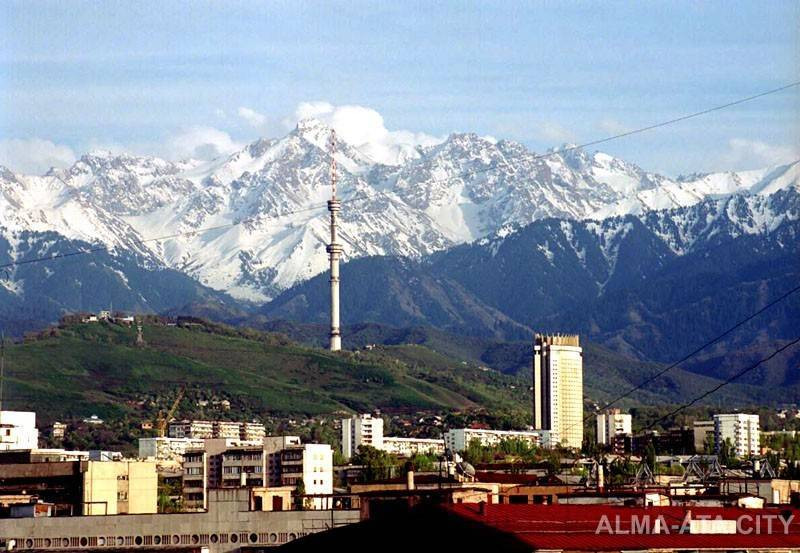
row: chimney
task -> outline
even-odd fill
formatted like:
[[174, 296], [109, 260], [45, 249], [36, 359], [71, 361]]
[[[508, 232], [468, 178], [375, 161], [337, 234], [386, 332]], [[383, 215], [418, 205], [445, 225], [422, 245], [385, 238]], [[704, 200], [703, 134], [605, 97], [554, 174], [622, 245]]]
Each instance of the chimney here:
[[410, 492], [411, 491], [415, 490], [415, 475], [413, 470], [409, 470], [407, 473], [407, 488]]

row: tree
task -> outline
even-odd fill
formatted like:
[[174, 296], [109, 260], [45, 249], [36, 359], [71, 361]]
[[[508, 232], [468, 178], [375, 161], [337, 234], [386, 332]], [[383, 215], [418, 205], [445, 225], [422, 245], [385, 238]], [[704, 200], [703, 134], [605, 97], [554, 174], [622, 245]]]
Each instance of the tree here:
[[295, 510], [305, 510], [306, 506], [305, 497], [306, 491], [304, 482], [303, 478], [298, 478], [295, 488], [294, 496]]

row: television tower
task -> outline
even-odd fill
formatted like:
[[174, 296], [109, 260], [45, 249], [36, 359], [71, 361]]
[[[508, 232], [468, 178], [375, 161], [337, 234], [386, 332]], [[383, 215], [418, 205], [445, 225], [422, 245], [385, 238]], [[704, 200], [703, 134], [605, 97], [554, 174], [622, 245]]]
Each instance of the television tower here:
[[341, 342], [339, 312], [339, 258], [343, 248], [337, 241], [337, 215], [341, 208], [341, 202], [336, 197], [337, 173], [335, 156], [336, 150], [336, 137], [335, 132], [332, 128], [329, 143], [331, 160], [330, 173], [332, 193], [331, 199], [326, 203], [330, 214], [330, 228], [331, 240], [326, 249], [329, 255], [330, 267], [331, 309], [330, 351], [341, 351]]

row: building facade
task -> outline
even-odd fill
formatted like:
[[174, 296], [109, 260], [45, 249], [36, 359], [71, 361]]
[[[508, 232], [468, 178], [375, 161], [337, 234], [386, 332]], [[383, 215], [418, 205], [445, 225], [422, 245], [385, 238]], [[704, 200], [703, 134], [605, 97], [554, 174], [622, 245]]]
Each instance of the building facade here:
[[264, 438], [266, 434], [265, 427], [262, 423], [252, 422], [226, 421], [186, 420], [170, 422], [168, 432], [169, 438], [210, 439], [220, 438], [224, 439], [248, 441], [259, 441]]
[[610, 447], [614, 453], [622, 454], [625, 449], [625, 436], [632, 436], [632, 415], [623, 413], [618, 409], [610, 409], [603, 413], [596, 416], [596, 440], [598, 444]]
[[[713, 420], [708, 421], [694, 421], [693, 426], [695, 451], [698, 453], [705, 453], [706, 445], [709, 444], [713, 447], [714, 439], [714, 430], [715, 424]], [[711, 454], [711, 451], [706, 452]]]
[[546, 335], [536, 334], [534, 340], [533, 371], [533, 425], [535, 429], [550, 431], [551, 444], [574, 448], [581, 448], [583, 439], [583, 396], [582, 349], [579, 344], [579, 335]]
[[36, 416], [34, 412], [11, 411], [0, 411], [0, 450], [11, 450], [34, 449], [38, 448], [38, 430], [36, 427]]
[[729, 440], [733, 447], [733, 451], [737, 457], [743, 458], [759, 454], [760, 448], [760, 431], [759, 416], [754, 414], [738, 414], [723, 414], [713, 415], [715, 452], [719, 454], [723, 443]]
[[383, 437], [382, 450], [400, 457], [411, 457], [418, 454], [428, 455], [426, 454], [440, 455], [444, 453], [445, 445], [444, 439], [426, 438], [415, 438], [389, 437]]
[[342, 451], [343, 455], [346, 459], [350, 459], [357, 451], [360, 445], [366, 445], [381, 449], [383, 448], [383, 419], [379, 417], [374, 417], [369, 414], [360, 414], [341, 421], [342, 431]]
[[493, 446], [505, 440], [510, 440], [515, 439], [525, 441], [533, 445], [545, 447], [550, 447], [550, 439], [549, 432], [537, 430], [531, 431], [513, 431], [482, 429], [463, 428], [461, 429], [452, 429], [446, 432], [444, 438], [445, 447], [452, 452], [459, 452], [464, 451], [473, 440], [478, 440], [482, 446]]

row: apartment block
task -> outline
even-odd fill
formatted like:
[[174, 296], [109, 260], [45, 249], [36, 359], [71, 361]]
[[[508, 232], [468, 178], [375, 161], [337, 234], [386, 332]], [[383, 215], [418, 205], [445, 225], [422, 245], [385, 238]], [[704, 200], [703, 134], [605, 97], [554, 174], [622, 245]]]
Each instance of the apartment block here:
[[625, 437], [632, 436], [632, 415], [623, 413], [618, 409], [610, 409], [604, 413], [596, 415], [596, 439], [598, 444], [608, 446], [612, 449], [614, 453], [621, 454], [625, 451]]
[[714, 433], [715, 449], [718, 455], [723, 443], [730, 440], [736, 456], [742, 458], [760, 454], [760, 429], [759, 416], [754, 414], [719, 414], [713, 416], [714, 426]]
[[702, 454], [705, 450], [706, 443], [711, 443], [713, 446], [714, 440], [714, 432], [715, 424], [713, 420], [708, 421], [694, 421], [693, 426], [695, 451]]
[[483, 446], [492, 446], [500, 443], [505, 440], [509, 440], [513, 439], [525, 441], [532, 445], [544, 447], [549, 447], [550, 443], [551, 437], [548, 431], [535, 430], [533, 431], [514, 431], [483, 429], [461, 428], [463, 429], [452, 429], [446, 432], [444, 438], [445, 447], [452, 452], [459, 452], [464, 451], [473, 440], [477, 440]]
[[383, 448], [383, 419], [379, 417], [374, 417], [369, 414], [360, 414], [341, 421], [342, 431], [342, 454], [346, 459], [350, 459], [357, 451], [359, 446], [366, 445], [381, 449]]
[[418, 454], [427, 454], [440, 455], [444, 453], [445, 443], [443, 439], [425, 438], [414, 438], [392, 437], [385, 436], [383, 439], [382, 450], [400, 457], [411, 457]]
[[224, 439], [248, 441], [259, 441], [265, 437], [266, 433], [265, 427], [262, 423], [252, 422], [224, 421], [183, 420], [170, 422], [168, 433], [170, 438], [209, 439]]

